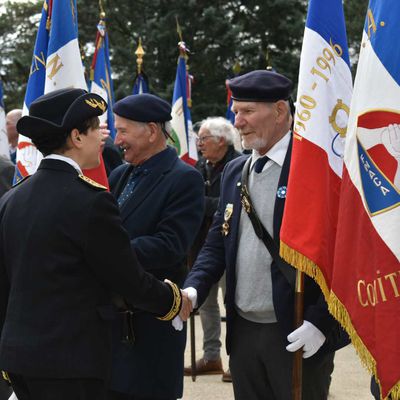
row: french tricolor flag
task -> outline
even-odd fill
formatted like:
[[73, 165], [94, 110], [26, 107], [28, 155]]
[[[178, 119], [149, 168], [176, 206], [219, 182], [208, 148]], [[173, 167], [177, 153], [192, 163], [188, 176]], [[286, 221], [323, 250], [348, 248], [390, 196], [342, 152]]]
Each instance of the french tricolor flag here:
[[344, 145], [352, 92], [352, 84], [342, 0], [311, 0], [309, 4], [300, 63], [299, 82], [294, 123], [292, 156], [285, 208], [280, 235], [281, 241], [281, 252], [284, 258], [297, 268], [316, 279], [328, 300], [331, 286], [340, 191], [343, 166]]
[[[188, 100], [187, 96], [188, 92], [187, 87], [187, 77], [188, 73], [186, 67], [186, 62], [183, 54], [180, 54], [178, 61], [173, 96], [171, 113], [172, 117], [171, 123], [172, 129], [172, 136], [175, 142], [174, 145], [176, 147], [178, 155], [182, 160], [192, 165], [196, 163], [198, 159], [196, 143], [196, 136], [193, 131], [190, 110], [188, 106]], [[181, 52], [183, 51], [181, 47]]]
[[[55, 90], [71, 87], [87, 89], [78, 41], [78, 28], [76, 0], [67, 1], [63, 0], [45, 0], [43, 6], [42, 13], [34, 49], [31, 67], [23, 109], [23, 114], [27, 115], [31, 103], [40, 96]], [[17, 182], [26, 176], [35, 172], [42, 158], [42, 154], [38, 151], [29, 138], [20, 135], [18, 144], [16, 174], [14, 180]], [[108, 185], [103, 161], [100, 166], [92, 171], [92, 178], [104, 185]]]
[[380, 386], [382, 399], [391, 394], [391, 399], [400, 399], [400, 342], [399, 338], [400, 324], [400, 107], [400, 2], [396, 0], [370, 0], [366, 17], [347, 133], [334, 266], [334, 274], [332, 280], [332, 309], [336, 309], [338, 318], [347, 329], [361, 358]]

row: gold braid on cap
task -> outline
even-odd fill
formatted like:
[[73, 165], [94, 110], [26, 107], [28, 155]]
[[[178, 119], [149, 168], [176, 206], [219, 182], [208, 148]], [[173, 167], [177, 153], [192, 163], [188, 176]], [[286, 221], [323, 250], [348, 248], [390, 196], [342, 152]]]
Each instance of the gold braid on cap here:
[[168, 313], [162, 317], [158, 317], [159, 320], [166, 321], [172, 320], [176, 316], [178, 315], [181, 309], [182, 305], [182, 295], [180, 290], [178, 286], [174, 283], [166, 279], [164, 282], [168, 284], [170, 287], [172, 291], [174, 297], [172, 306]]

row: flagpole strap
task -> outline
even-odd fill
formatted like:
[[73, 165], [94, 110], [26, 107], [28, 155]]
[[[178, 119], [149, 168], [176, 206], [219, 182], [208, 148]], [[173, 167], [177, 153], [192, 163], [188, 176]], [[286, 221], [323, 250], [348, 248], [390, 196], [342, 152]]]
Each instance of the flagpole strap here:
[[296, 274], [294, 268], [280, 257], [279, 252], [279, 248], [260, 220], [255, 210], [247, 188], [250, 162], [247, 162], [242, 170], [241, 183], [241, 194], [240, 192], [242, 206], [249, 217], [256, 235], [264, 244], [273, 259], [281, 272], [284, 276], [292, 288], [295, 289]]

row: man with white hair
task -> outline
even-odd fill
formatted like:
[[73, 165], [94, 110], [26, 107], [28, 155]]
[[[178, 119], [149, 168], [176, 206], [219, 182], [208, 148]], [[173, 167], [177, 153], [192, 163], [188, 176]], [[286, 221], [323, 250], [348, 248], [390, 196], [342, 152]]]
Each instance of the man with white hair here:
[[[212, 217], [217, 209], [220, 192], [220, 182], [223, 169], [228, 162], [241, 155], [234, 147], [235, 140], [239, 137], [238, 132], [229, 121], [222, 117], [210, 117], [201, 122], [197, 142], [201, 157], [195, 166], [203, 176], [205, 187], [205, 213], [201, 229], [192, 250], [192, 257], [195, 258], [204, 242], [212, 221]], [[209, 295], [199, 311], [204, 334], [203, 339], [203, 357], [196, 362], [196, 375], [223, 374], [222, 381], [231, 382], [229, 370], [224, 373], [220, 354], [221, 345], [220, 337], [221, 333], [220, 312], [218, 301], [218, 292], [219, 284], [215, 284], [211, 289]], [[225, 283], [223, 277], [219, 282], [225, 295]], [[185, 375], [191, 375], [191, 367], [185, 367]]]
[[334, 350], [345, 344], [341, 339], [339, 325], [329, 313], [321, 290], [310, 277], [305, 277], [304, 290], [304, 324], [296, 329], [294, 325], [294, 286], [295, 270], [279, 257], [279, 234], [284, 209], [290, 163], [292, 137], [290, 108], [289, 101], [293, 85], [287, 77], [270, 71], [259, 70], [231, 79], [228, 84], [232, 92], [235, 126], [239, 131], [244, 148], [253, 150], [250, 157], [239, 157], [229, 163], [224, 170], [221, 180], [220, 201], [204, 245], [184, 284], [185, 290], [191, 294], [195, 307], [203, 304], [212, 286], [226, 273], [226, 298], [227, 332], [226, 343], [233, 383], [235, 400], [291, 399], [293, 352], [299, 349], [303, 351], [303, 365], [302, 398], [309, 400], [327, 400], [333, 366]]

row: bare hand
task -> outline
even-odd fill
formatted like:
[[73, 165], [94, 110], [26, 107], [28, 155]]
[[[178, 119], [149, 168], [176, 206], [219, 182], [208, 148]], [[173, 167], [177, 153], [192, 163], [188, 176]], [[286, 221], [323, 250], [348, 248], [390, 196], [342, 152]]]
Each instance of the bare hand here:
[[110, 130], [108, 128], [106, 123], [101, 123], [99, 127], [101, 136], [102, 138], [102, 147], [101, 147], [103, 150], [106, 141], [110, 134]]
[[187, 321], [190, 316], [190, 314], [193, 310], [192, 302], [191, 301], [187, 293], [181, 290], [182, 298], [182, 306], [179, 315], [182, 320], [183, 321]]

